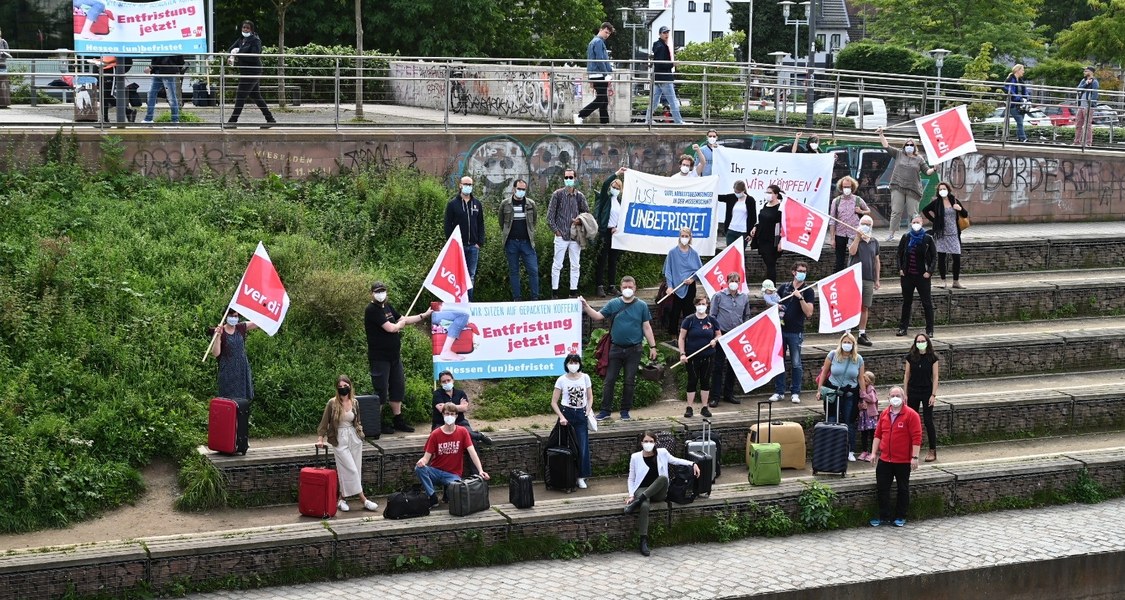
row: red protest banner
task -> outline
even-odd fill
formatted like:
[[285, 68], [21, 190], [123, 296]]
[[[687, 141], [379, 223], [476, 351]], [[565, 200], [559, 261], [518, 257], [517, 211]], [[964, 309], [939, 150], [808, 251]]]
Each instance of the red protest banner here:
[[959, 106], [919, 118], [915, 120], [922, 144], [926, 151], [928, 162], [933, 165], [977, 151], [965, 105]]
[[817, 282], [820, 316], [819, 333], [829, 333], [847, 330], [859, 325], [862, 307], [862, 284], [861, 265], [857, 263], [848, 268]]
[[749, 290], [746, 281], [744, 250], [744, 237], [740, 236], [736, 241], [728, 246], [699, 269], [696, 274], [708, 297], [726, 289], [727, 285], [726, 278], [729, 273], [738, 273], [741, 283], [739, 293], [745, 293]]
[[272, 336], [276, 333], [284, 319], [290, 304], [290, 298], [263, 244], [260, 241], [228, 307], [236, 311]]
[[423, 286], [443, 301], [448, 302], [462, 303], [468, 301], [468, 292], [473, 286], [469, 273], [461, 239], [460, 227], [457, 225], [436, 259], [434, 264], [426, 278]]
[[722, 336], [719, 343], [726, 355], [732, 369], [746, 393], [770, 381], [778, 374], [784, 371], [784, 362], [782, 356], [782, 339], [778, 306], [774, 306]]
[[782, 237], [780, 245], [780, 250], [796, 252], [806, 256], [815, 261], [819, 259], [828, 227], [828, 217], [809, 206], [787, 196], [781, 204], [782, 220]]

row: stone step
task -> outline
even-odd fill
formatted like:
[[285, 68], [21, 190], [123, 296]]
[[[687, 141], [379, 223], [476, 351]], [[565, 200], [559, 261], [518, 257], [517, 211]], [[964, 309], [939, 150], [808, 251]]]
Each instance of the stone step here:
[[[997, 395], [994, 380], [981, 380], [958, 395], [942, 393], [935, 408], [935, 426], [942, 445], [1000, 439], [1016, 439], [1028, 436], [1125, 429], [1125, 371], [1112, 371], [1094, 374], [1090, 385], [1076, 385], [1070, 381], [1054, 387], [1048, 378], [1039, 388], [1009, 382], [1011, 388], [1022, 388], [1017, 394]], [[198, 450], [224, 474], [231, 506], [261, 506], [295, 502], [299, 469], [314, 464], [312, 444], [251, 449], [246, 456], [221, 456], [202, 447]], [[668, 432], [678, 440], [676, 453], [683, 455], [682, 441], [699, 437], [701, 419], [665, 418], [607, 421], [590, 434], [591, 462], [595, 476], [619, 476], [627, 471], [629, 458], [644, 431]], [[408, 487], [414, 481], [413, 466], [421, 455], [426, 433], [370, 439], [363, 458], [363, 481], [378, 494]], [[501, 483], [512, 469], [522, 469], [539, 476], [549, 428], [506, 430], [489, 434], [494, 446], [478, 448], [484, 467]], [[744, 464], [748, 430], [758, 419], [748, 404], [743, 411], [717, 411], [711, 420], [716, 434], [723, 440], [722, 462], [729, 465]], [[785, 401], [774, 406], [773, 419], [800, 423], [805, 431], [807, 452], [811, 452], [811, 427], [823, 419], [823, 411], [813, 400], [798, 406]]]
[[[320, 580], [341, 572], [354, 576], [444, 564], [457, 552], [501, 552], [516, 560], [546, 558], [566, 544], [587, 545], [603, 552], [633, 546], [637, 516], [622, 513], [622, 492], [598, 496], [540, 500], [533, 508], [522, 510], [497, 502], [488, 510], [466, 517], [452, 517], [443, 510], [417, 520], [391, 521], [376, 517], [336, 519], [223, 531], [100, 542], [72, 546], [11, 551], [0, 556], [0, 587], [14, 598], [120, 596], [139, 591], [160, 595], [190, 589], [240, 588], [250, 584]], [[1111, 495], [1125, 494], [1125, 445], [1101, 449], [923, 466], [911, 476], [912, 520], [990, 510], [1016, 502], [1048, 502], [1072, 489], [1080, 480], [1093, 480]], [[792, 519], [798, 518], [798, 498], [814, 480], [835, 491], [835, 505], [847, 519], [845, 526], [859, 526], [874, 510], [874, 472], [871, 468], [843, 477], [788, 477], [779, 486], [755, 487], [743, 482], [718, 483], [709, 496], [686, 505], [666, 504], [652, 507], [651, 520], [664, 526], [653, 530], [655, 544], [684, 543], [697, 537], [676, 537], [668, 533], [703, 524], [717, 514], [753, 516], [764, 506], [778, 507]]]

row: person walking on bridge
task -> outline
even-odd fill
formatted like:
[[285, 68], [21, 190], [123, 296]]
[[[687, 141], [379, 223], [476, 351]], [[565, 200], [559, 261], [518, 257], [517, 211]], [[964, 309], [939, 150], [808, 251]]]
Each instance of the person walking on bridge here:
[[613, 70], [609, 59], [608, 52], [605, 42], [615, 31], [613, 24], [607, 21], [602, 23], [597, 34], [590, 41], [587, 48], [587, 73], [595, 92], [595, 99], [580, 111], [575, 117], [575, 124], [582, 124], [583, 120], [595, 111], [599, 111], [600, 121], [603, 125], [609, 123], [609, 100], [608, 89]]
[[669, 104], [674, 123], [678, 125], [683, 123], [674, 86], [674, 65], [671, 49], [668, 42], [670, 30], [668, 26], [662, 26], [659, 30], [659, 37], [652, 48], [654, 88], [648, 113], [646, 117], [646, 124], [651, 124], [653, 120], [652, 112], [658, 109], [662, 100]]
[[1087, 66], [1084, 70], [1084, 75], [1077, 87], [1077, 95], [1078, 109], [1075, 124], [1075, 137], [1072, 145], [1084, 145], [1088, 146], [1092, 144], [1093, 131], [1092, 127], [1094, 111], [1098, 100], [1100, 84], [1094, 75], [1096, 69], [1092, 66]]

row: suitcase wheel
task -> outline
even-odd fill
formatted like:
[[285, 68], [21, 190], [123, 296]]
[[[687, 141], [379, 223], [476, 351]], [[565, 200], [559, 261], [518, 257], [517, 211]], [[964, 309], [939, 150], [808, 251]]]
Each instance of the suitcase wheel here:
[[818, 473], [818, 471], [814, 470], [812, 472], [813, 475], [817, 475]]

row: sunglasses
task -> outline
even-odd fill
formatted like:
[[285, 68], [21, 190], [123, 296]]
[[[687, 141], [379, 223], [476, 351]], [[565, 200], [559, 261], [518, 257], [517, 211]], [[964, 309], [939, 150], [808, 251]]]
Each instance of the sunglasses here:
[[568, 181], [572, 181], [576, 178], [572, 177], [564, 177], [564, 180]]

